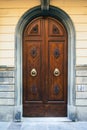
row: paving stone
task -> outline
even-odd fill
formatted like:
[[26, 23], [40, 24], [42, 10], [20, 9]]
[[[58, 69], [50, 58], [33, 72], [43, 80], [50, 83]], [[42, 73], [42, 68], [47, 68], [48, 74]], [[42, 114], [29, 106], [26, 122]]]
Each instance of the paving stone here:
[[21, 130], [22, 123], [11, 123], [7, 130]]
[[59, 123], [55, 124], [52, 124], [48, 126], [49, 130], [72, 130], [72, 127], [68, 124], [70, 123]]
[[23, 125], [21, 130], [35, 130], [35, 126], [34, 125], [26, 124], [27, 125]]
[[7, 130], [8, 127], [10, 123], [6, 122], [0, 122], [0, 130]]
[[39, 124], [35, 125], [35, 130], [48, 130], [48, 125], [44, 123], [45, 124]]
[[0, 122], [0, 130], [87, 130], [87, 122], [25, 122], [17, 123], [11, 122], [13, 123], [8, 123]]

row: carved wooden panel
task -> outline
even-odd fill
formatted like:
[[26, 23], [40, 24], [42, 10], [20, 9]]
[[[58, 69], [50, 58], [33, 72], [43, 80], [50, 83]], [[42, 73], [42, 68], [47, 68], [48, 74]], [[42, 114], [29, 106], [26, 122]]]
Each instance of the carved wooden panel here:
[[25, 35], [28, 36], [39, 36], [41, 33], [41, 21], [40, 20], [36, 20], [32, 22], [28, 25], [27, 26], [25, 31]]
[[[26, 84], [26, 94], [25, 92], [26, 97], [26, 101], [39, 100], [41, 100], [41, 94], [40, 96], [41, 92], [41, 88], [40, 85], [41, 87], [40, 81], [41, 83], [40, 79], [41, 73], [41, 55], [40, 51], [41, 53], [40, 49], [41, 51], [40, 44], [42, 43], [38, 42], [26, 42], [25, 45], [26, 43], [25, 51], [26, 49], [25, 58], [24, 56], [26, 64], [25, 65], [25, 70], [24, 72], [26, 76], [25, 82]], [[35, 68], [37, 72], [37, 74], [34, 78], [31, 74], [31, 71], [34, 67]], [[36, 57], [34, 53], [34, 56], [31, 55], [31, 49], [32, 51], [34, 47], [37, 53]]]
[[60, 22], [59, 24], [55, 19], [55, 21], [52, 19], [48, 19], [48, 23], [49, 23], [48, 27], [49, 31], [48, 34], [49, 32], [49, 36], [63, 36], [65, 32]]
[[[50, 101], [53, 100], [51, 101], [56, 100], [64, 100], [64, 98], [62, 97], [64, 97], [63, 93], [64, 95], [64, 83], [63, 85], [64, 80], [63, 76], [64, 72], [64, 43], [62, 42], [49, 42], [49, 68], [48, 66], [49, 70], [49, 99]], [[58, 58], [57, 60], [54, 56], [54, 53], [55, 49], [59, 50], [60, 54]], [[60, 75], [59, 76], [55, 77], [53, 73], [54, 73], [55, 68], [58, 68], [60, 72]], [[61, 90], [57, 93], [59, 94], [54, 94], [54, 87], [57, 86], [58, 86], [58, 89]]]

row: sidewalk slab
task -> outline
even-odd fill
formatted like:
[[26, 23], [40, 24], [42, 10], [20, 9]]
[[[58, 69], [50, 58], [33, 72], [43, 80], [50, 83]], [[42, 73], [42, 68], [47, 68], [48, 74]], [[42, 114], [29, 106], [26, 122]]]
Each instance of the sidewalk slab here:
[[7, 130], [10, 124], [10, 122], [0, 122], [0, 130]]
[[7, 122], [3, 123], [5, 122], [0, 122], [0, 130], [87, 130], [87, 122], [23, 122], [17, 123], [19, 122], [15, 122], [5, 123]]

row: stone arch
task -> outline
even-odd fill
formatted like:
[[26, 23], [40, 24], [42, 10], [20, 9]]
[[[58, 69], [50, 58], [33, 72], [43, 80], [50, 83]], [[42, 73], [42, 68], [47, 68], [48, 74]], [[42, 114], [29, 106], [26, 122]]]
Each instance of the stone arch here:
[[41, 7], [39, 6], [38, 6], [31, 9], [26, 12], [25, 13], [20, 19], [16, 27], [15, 38], [15, 50], [16, 48], [15, 55], [15, 60], [16, 68], [15, 75], [16, 73], [15, 79], [16, 85], [15, 102], [15, 107], [16, 109], [15, 114], [15, 118], [19, 111], [21, 114], [20, 119], [22, 116], [22, 37], [23, 31], [26, 25], [35, 18], [41, 16], [49, 16], [58, 19], [65, 27], [67, 31], [68, 35], [68, 91], [68, 96], [67, 98], [68, 102], [67, 106], [68, 110], [67, 113], [69, 118], [73, 120], [75, 120], [76, 116], [75, 107], [75, 57], [76, 59], [75, 52], [75, 29], [73, 23], [71, 19], [68, 15], [67, 13], [66, 13], [62, 10], [56, 7], [52, 6], [51, 5], [48, 11], [41, 11]]

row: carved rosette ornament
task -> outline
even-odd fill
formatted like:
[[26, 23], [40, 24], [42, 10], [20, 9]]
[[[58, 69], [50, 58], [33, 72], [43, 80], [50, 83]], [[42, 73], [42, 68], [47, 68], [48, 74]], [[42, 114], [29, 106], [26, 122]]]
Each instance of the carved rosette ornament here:
[[58, 58], [60, 54], [58, 49], [57, 47], [54, 51], [54, 54], [55, 58]]
[[58, 26], [57, 28], [54, 24], [53, 27], [53, 34], [59, 34], [59, 31]]
[[31, 49], [30, 53], [33, 58], [36, 57], [37, 53], [37, 49], [35, 47]]
[[37, 92], [37, 88], [34, 84], [31, 89], [32, 94], [36, 94]]
[[38, 33], [38, 25], [35, 26], [35, 28], [34, 26], [30, 32], [31, 34], [36, 33]]
[[54, 87], [54, 94], [56, 94], [56, 96], [59, 92], [59, 86], [57, 85], [55, 86]]

